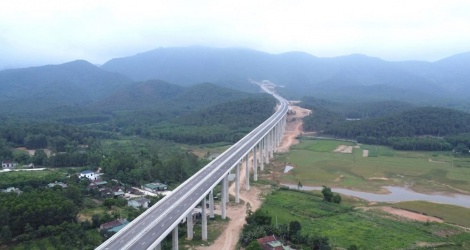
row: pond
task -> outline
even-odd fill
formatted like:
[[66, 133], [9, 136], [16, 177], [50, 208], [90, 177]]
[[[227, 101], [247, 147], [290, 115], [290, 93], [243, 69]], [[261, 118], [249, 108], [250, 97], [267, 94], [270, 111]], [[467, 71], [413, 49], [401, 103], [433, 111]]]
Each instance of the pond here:
[[[332, 188], [332, 191], [343, 194], [356, 197], [373, 202], [391, 202], [412, 201], [416, 201], [416, 200], [455, 205], [470, 208], [470, 196], [457, 194], [451, 195], [444, 195], [439, 193], [433, 194], [428, 194], [418, 193], [411, 190], [403, 187], [391, 186], [382, 187], [390, 192], [387, 194], [379, 194], [357, 191], [341, 188]], [[322, 190], [323, 187], [302, 186], [301, 190], [311, 191], [309, 190]], [[291, 184], [280, 184], [286, 186], [292, 189], [297, 189], [297, 185]]]

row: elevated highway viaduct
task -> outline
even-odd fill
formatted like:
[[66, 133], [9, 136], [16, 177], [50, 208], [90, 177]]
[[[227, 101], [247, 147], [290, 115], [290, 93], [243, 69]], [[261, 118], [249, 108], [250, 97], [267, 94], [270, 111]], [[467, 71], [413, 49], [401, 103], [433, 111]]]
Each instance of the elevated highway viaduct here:
[[[213, 189], [217, 184], [222, 183], [221, 215], [224, 220], [226, 216], [226, 204], [228, 200], [228, 174], [234, 170], [236, 178], [235, 201], [239, 203], [240, 179], [240, 164], [246, 164], [246, 172], [245, 189], [250, 190], [249, 166], [251, 165], [253, 172], [253, 180], [256, 181], [258, 176], [258, 169], [263, 170], [265, 163], [269, 163], [269, 159], [273, 157], [273, 153], [281, 141], [284, 131], [288, 106], [288, 101], [270, 90], [266, 86], [260, 85], [262, 89], [276, 98], [279, 104], [275, 113], [260, 125], [183, 183], [170, 194], [166, 196], [106, 241], [95, 249], [102, 250], [131, 249], [161, 249], [161, 243], [168, 234], [172, 233], [172, 249], [178, 249], [178, 225], [182, 220], [187, 219], [188, 233], [188, 238], [193, 238], [193, 221], [192, 214], [193, 208], [200, 204], [202, 208], [202, 239], [207, 241], [207, 216], [214, 217]], [[209, 195], [209, 209], [206, 208], [207, 198]], [[253, 155], [253, 162], [249, 161], [249, 155]]]

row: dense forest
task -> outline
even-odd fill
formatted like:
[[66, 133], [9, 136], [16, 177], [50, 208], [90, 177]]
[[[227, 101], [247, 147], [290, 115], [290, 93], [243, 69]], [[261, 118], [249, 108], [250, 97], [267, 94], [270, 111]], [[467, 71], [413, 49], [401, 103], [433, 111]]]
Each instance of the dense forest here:
[[[425, 150], [432, 151], [436, 150], [445, 151], [454, 150], [454, 152], [468, 154], [470, 143], [468, 136], [470, 129], [470, 113], [439, 107], [419, 107], [413, 108], [409, 105], [393, 102], [385, 102], [353, 104], [349, 105], [307, 98], [303, 106], [313, 110], [314, 115], [309, 116], [304, 119], [304, 129], [312, 131], [317, 131], [334, 137], [352, 139], [362, 143], [389, 145], [396, 149], [405, 150]], [[356, 108], [361, 111], [362, 115], [350, 116], [351, 110]]]
[[[267, 94], [253, 94], [229, 89], [208, 83], [185, 87], [156, 80], [134, 83], [124, 83], [108, 96], [84, 105], [52, 105], [50, 101], [45, 106], [27, 111], [19, 109], [12, 113], [4, 112], [0, 115], [0, 160], [18, 162], [17, 169], [33, 163], [35, 167], [46, 167], [54, 170], [17, 174], [13, 172], [0, 173], [0, 189], [14, 187], [19, 189], [20, 193], [0, 193], [0, 244], [21, 244], [26, 247], [63, 249], [72, 244], [82, 249], [92, 249], [111, 235], [97, 230], [100, 224], [122, 218], [133, 219], [143, 211], [128, 207], [124, 199], [103, 197], [101, 193], [87, 187], [90, 181], [78, 179], [76, 173], [88, 169], [103, 173], [102, 180], [107, 181], [108, 189], [118, 184], [124, 190], [150, 182], [159, 181], [173, 188], [187, 179], [210, 161], [206, 158], [198, 157], [177, 143], [199, 145], [210, 143], [234, 143], [274, 113], [275, 99]], [[63, 182], [67, 184], [66, 188], [57, 187], [47, 188], [48, 183]], [[94, 212], [84, 221], [82, 212], [90, 210]], [[99, 75], [116, 77], [115, 75], [98, 72]], [[76, 67], [77, 63], [72, 63], [66, 67]], [[90, 65], [78, 63], [83, 68]], [[31, 156], [26, 150], [34, 150]]]

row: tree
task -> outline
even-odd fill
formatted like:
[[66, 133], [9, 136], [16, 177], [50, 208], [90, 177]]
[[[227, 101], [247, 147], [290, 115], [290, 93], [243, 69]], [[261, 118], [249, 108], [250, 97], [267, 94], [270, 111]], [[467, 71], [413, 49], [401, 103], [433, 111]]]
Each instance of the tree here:
[[257, 240], [252, 240], [254, 241], [251, 241], [245, 249], [248, 250], [263, 250], [262, 246], [261, 245]]
[[38, 149], [37, 151], [36, 149], [34, 156], [32, 158], [32, 163], [35, 165], [41, 166], [45, 166], [47, 162], [47, 154], [42, 149]]
[[104, 200], [103, 205], [107, 207], [109, 209], [111, 209], [111, 207], [116, 205], [116, 200], [112, 198], [108, 198]]
[[328, 202], [331, 202], [333, 198], [333, 194], [334, 195], [330, 188], [326, 186], [323, 186], [323, 187], [322, 191], [321, 191], [324, 197], [324, 200]]
[[296, 221], [291, 221], [289, 224], [289, 232], [291, 236], [294, 235], [295, 235], [301, 230], [301, 226], [300, 222]]
[[332, 202], [333, 201], [335, 203], [340, 204], [341, 202], [341, 196], [338, 194], [334, 194]]
[[1, 228], [0, 235], [0, 239], [3, 243], [7, 244], [11, 243], [12, 239], [12, 233], [9, 226], [4, 226]]

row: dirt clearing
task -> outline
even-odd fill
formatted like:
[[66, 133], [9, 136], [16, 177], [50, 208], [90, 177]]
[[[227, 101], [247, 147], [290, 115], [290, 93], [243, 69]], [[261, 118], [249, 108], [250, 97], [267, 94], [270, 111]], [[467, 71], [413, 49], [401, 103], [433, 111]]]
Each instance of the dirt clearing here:
[[302, 118], [312, 113], [311, 111], [297, 106], [291, 106], [291, 112], [287, 116], [287, 122], [284, 136], [282, 142], [280, 146], [277, 150], [277, 152], [287, 152], [292, 145], [298, 144], [296, 137], [302, 133]]
[[[202, 246], [195, 248], [199, 250], [228, 250], [235, 249], [237, 243], [243, 226], [245, 223], [246, 209], [246, 205], [234, 204], [231, 201], [227, 207], [227, 215], [230, 219], [230, 221], [220, 236], [211, 246], [203, 247]], [[288, 115], [287, 118], [286, 130], [282, 141], [280, 147], [278, 147], [277, 152], [287, 152], [289, 147], [298, 143], [297, 136], [302, 133], [302, 118], [310, 114], [312, 111], [296, 106], [291, 106], [292, 110]], [[245, 204], [250, 203], [252, 212], [256, 210], [261, 206], [261, 202], [260, 198], [261, 190], [255, 186], [251, 186], [249, 191], [245, 191], [245, 184], [246, 172], [245, 170], [246, 164], [242, 163], [240, 170], [240, 198]], [[234, 195], [235, 187], [235, 183], [232, 183], [229, 189], [230, 194]], [[219, 213], [220, 213], [220, 210], [215, 210]]]
[[353, 149], [353, 146], [340, 145], [334, 150], [333, 151], [333, 152], [344, 153], [352, 153]]
[[400, 209], [384, 206], [385, 207], [381, 207], [381, 210], [388, 213], [409, 219], [424, 222], [438, 222], [442, 223], [443, 221], [442, 219], [417, 213], [401, 209]]

